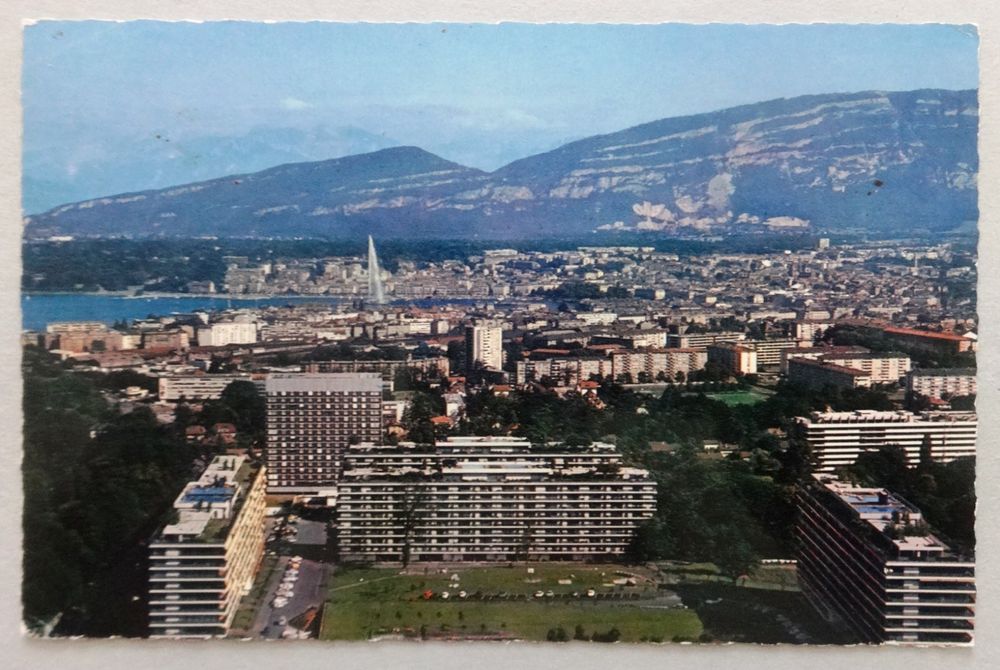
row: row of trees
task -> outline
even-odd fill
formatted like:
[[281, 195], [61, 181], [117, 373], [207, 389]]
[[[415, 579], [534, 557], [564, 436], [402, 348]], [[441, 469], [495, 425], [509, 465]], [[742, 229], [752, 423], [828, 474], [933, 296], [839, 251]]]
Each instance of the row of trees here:
[[57, 633], [93, 635], [144, 635], [144, 605], [132, 598], [146, 583], [144, 542], [170, 517], [171, 505], [181, 487], [203, 468], [216, 446], [189, 444], [184, 435], [189, 425], [235, 424], [240, 448], [263, 445], [266, 419], [265, 402], [251, 382], [237, 381], [227, 387], [219, 400], [205, 402], [199, 413], [182, 403], [178, 407], [175, 423], [162, 425], [147, 407], [140, 404], [124, 415], [108, 404], [101, 393], [130, 386], [149, 386], [135, 373], [74, 372], [43, 350], [28, 347], [24, 353], [24, 572], [23, 593], [24, 619], [30, 627], [40, 630], [58, 617]]
[[127, 414], [119, 414], [107, 405], [93, 376], [73, 373], [45, 352], [30, 347], [24, 351], [24, 454], [23, 463], [24, 509], [23, 517], [24, 547], [23, 603], [25, 622], [36, 630], [61, 615], [59, 630], [68, 634], [141, 634], [142, 612], [121, 613], [120, 607], [136, 607], [123, 592], [127, 572], [135, 567], [131, 562], [123, 565], [130, 551], [155, 531], [183, 483], [190, 477], [197, 453], [174, 428], [161, 425], [147, 408], [139, 407]]

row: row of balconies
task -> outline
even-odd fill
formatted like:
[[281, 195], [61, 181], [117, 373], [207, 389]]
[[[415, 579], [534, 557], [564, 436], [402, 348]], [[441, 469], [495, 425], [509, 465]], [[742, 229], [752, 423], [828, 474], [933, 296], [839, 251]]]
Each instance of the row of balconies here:
[[[561, 535], [575, 533], [599, 533], [617, 529], [633, 529], [642, 517], [632, 519], [621, 519], [614, 521], [580, 523], [564, 526], [556, 526], [552, 524], [496, 523], [441, 524], [421, 523], [416, 526], [417, 530], [424, 533], [457, 534], [461, 533], [472, 534], [494, 534], [506, 532], [521, 533], [528, 531], [539, 534]], [[380, 522], [341, 523], [338, 528], [341, 535], [362, 532], [392, 532], [401, 527], [401, 523], [390, 521]]]

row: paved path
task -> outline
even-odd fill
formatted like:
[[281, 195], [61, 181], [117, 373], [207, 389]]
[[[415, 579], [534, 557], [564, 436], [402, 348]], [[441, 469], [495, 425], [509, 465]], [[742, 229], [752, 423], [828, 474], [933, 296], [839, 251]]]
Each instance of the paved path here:
[[270, 577], [266, 586], [263, 601], [256, 615], [250, 630], [250, 636], [255, 637], [260, 636], [263, 629], [270, 624], [271, 618], [271, 602], [287, 566], [289, 558], [281, 555]]
[[280, 639], [285, 627], [278, 624], [279, 619], [283, 617], [288, 621], [303, 613], [311, 607], [321, 607], [325, 599], [325, 592], [323, 588], [326, 572], [326, 564], [303, 559], [300, 565], [298, 577], [293, 588], [294, 595], [284, 607], [276, 609], [271, 605], [288, 563], [288, 557], [282, 557], [280, 564], [282, 569], [275, 571], [275, 575], [269, 584], [266, 599], [255, 621], [253, 635], [271, 639]]

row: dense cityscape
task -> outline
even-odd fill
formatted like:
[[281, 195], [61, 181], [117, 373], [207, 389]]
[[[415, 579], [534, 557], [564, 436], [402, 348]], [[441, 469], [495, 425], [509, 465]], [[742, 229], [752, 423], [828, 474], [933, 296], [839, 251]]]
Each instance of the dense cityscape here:
[[193, 277], [182, 289], [193, 296], [288, 297], [288, 303], [102, 321], [50, 321], [42, 331], [25, 331], [25, 618], [40, 634], [333, 639], [514, 639], [673, 642], [909, 643], [968, 644], [974, 639], [976, 261], [974, 245], [959, 238], [929, 244], [810, 238], [790, 250], [665, 253], [652, 246], [589, 246], [543, 251], [496, 248], [443, 260], [381, 262], [371, 237], [367, 253], [354, 256], [225, 256], [222, 281]]

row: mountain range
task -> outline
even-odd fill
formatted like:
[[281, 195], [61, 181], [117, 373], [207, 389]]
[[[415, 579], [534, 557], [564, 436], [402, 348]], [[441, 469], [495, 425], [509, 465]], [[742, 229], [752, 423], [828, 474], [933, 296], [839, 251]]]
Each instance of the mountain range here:
[[121, 194], [63, 205], [25, 218], [27, 236], [163, 236], [355, 237], [367, 234], [399, 238], [477, 237], [491, 239], [580, 234], [603, 230], [644, 230], [672, 234], [783, 230], [909, 232], [941, 232], [973, 228], [977, 219], [977, 91], [920, 90], [802, 96], [747, 105], [699, 115], [663, 119], [609, 134], [589, 137], [487, 172], [454, 163], [415, 147], [394, 147], [330, 160], [295, 163], [163, 189]]

